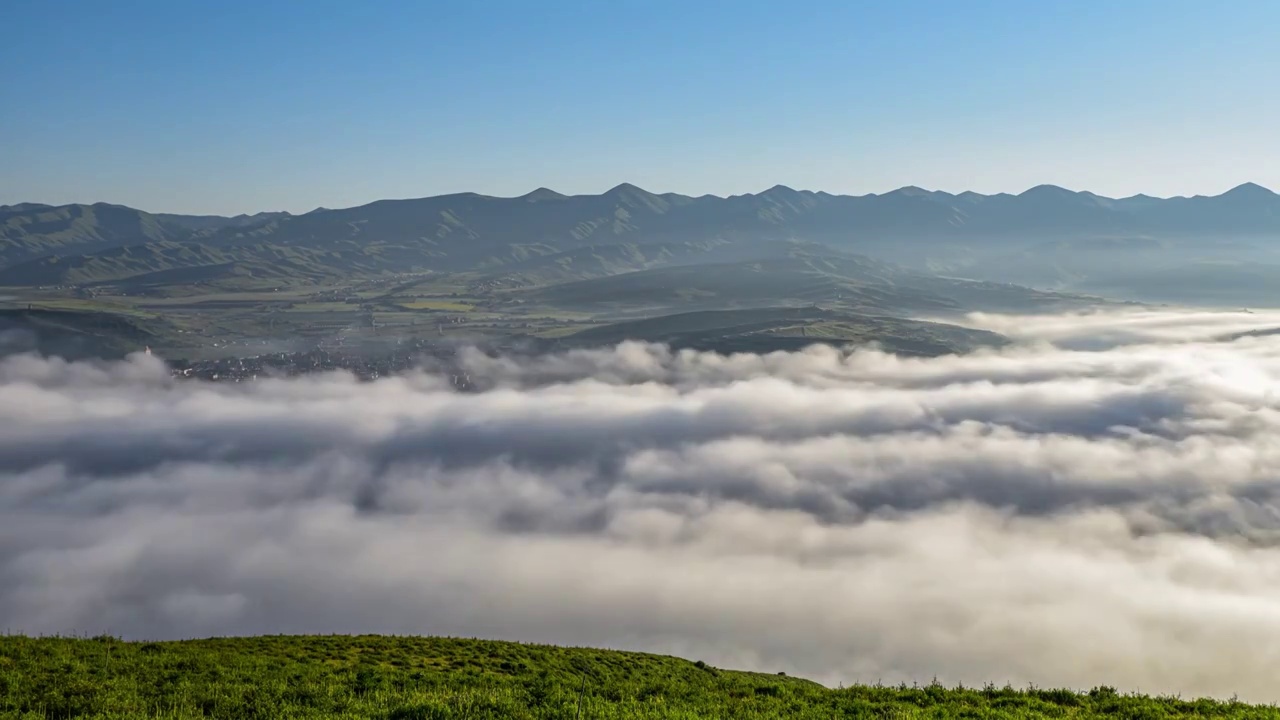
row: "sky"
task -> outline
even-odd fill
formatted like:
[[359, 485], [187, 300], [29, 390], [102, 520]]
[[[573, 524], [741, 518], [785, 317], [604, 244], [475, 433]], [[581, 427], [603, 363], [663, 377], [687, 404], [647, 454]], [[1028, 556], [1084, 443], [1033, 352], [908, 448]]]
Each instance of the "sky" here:
[[470, 2], [225, 0], [214, 4], [130, 0], [8, 0], [0, 5], [0, 154], [0, 202], [115, 202], [154, 211], [225, 214], [351, 206], [374, 200], [470, 191], [511, 196], [545, 186], [567, 193], [597, 193], [626, 181], [656, 192], [735, 194], [778, 185], [848, 194], [884, 192], [907, 184], [950, 191], [1017, 192], [1045, 182], [1112, 196], [1216, 194], [1248, 180], [1280, 189], [1280, 133], [1274, 132], [1280, 97], [1271, 90], [1280, 68], [1273, 30], [1280, 21], [1280, 2], [1250, 0], [1216, 3], [1158, 0], [811, 2], [644, 0], [494, 0]]

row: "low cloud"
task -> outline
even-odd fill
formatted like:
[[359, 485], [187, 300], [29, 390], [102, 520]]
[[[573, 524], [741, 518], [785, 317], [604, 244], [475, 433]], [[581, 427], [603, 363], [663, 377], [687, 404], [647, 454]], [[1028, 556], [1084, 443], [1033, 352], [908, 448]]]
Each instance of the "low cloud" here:
[[1065, 314], [1036, 316], [975, 313], [968, 316], [969, 324], [1002, 333], [1017, 339], [1050, 341], [1060, 346], [1081, 349], [1103, 349], [1129, 344], [1148, 342], [1183, 342], [1225, 338], [1238, 333], [1263, 329], [1280, 328], [1280, 310], [1272, 309], [1211, 310], [1205, 309], [1172, 310], [1156, 308], [1139, 310], [1098, 309]]
[[341, 373], [227, 385], [173, 380], [155, 357], [99, 365], [20, 356], [0, 362], [0, 624], [19, 633], [111, 632], [138, 639], [251, 633], [366, 632], [466, 635], [671, 652], [723, 666], [786, 671], [829, 683], [923, 681], [1091, 686], [1280, 701], [1273, 677], [1280, 631], [1280, 335], [1221, 340], [1225, 335], [1280, 325], [1270, 314], [1146, 312], [969, 320], [1020, 340], [1002, 351], [923, 360], [818, 347], [803, 352], [729, 357], [644, 345], [525, 358], [465, 353], [459, 362], [481, 392], [455, 393], [449, 378], [423, 372], [363, 384]]

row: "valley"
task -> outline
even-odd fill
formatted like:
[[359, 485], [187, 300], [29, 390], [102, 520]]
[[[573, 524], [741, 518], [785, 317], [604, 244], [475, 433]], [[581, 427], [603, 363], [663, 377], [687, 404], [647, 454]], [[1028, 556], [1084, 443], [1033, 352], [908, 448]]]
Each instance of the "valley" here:
[[[1114, 200], [1043, 185], [1020, 195], [954, 195], [908, 188], [881, 195], [847, 197], [775, 187], [759, 194], [727, 197], [655, 194], [626, 183], [600, 195], [565, 196], [545, 188], [513, 199], [465, 193], [300, 214], [270, 212], [232, 217], [157, 214], [110, 204], [51, 206], [29, 203], [0, 207], [0, 352], [40, 351], [115, 358], [146, 347], [169, 360], [194, 362], [316, 350], [351, 357], [391, 356], [417, 348], [437, 353], [462, 345], [544, 349], [638, 340], [731, 352], [793, 349], [811, 343], [871, 345], [911, 354], [948, 354], [1001, 343], [1001, 338], [936, 323], [960, 323], [970, 312], [1043, 313], [1128, 302], [1266, 305], [1272, 290], [1268, 245], [1257, 238], [1280, 231], [1273, 214], [1279, 195], [1249, 184], [1218, 197]], [[691, 317], [720, 318], [710, 328], [688, 330]]]

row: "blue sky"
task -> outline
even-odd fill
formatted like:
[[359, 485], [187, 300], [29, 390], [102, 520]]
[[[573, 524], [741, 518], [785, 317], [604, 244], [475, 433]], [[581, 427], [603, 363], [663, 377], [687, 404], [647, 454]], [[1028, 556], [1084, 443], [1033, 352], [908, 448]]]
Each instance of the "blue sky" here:
[[0, 203], [109, 201], [156, 211], [228, 213], [349, 206], [377, 199], [469, 191], [514, 196], [544, 185], [566, 193], [600, 192], [625, 180], [658, 192], [729, 194], [760, 191], [775, 184], [840, 193], [882, 192], [910, 184], [942, 190], [1019, 191], [1043, 182], [1108, 194], [1215, 194], [1247, 180], [1280, 189], [1279, 3], [1271, 1], [1075, 0], [730, 2], [657, 0], [405, 2], [143, 1], [4, 0], [0, 10]]

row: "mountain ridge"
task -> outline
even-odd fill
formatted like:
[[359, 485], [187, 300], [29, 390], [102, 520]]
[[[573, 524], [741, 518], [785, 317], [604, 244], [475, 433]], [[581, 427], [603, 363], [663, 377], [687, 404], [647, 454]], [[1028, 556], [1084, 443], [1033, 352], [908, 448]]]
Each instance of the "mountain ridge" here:
[[[545, 187], [512, 198], [466, 192], [420, 198], [384, 199], [349, 208], [317, 209], [304, 214], [266, 213], [230, 217], [157, 214], [113, 204], [51, 206], [29, 203], [0, 207], [0, 274], [6, 284], [83, 284], [211, 266], [233, 269], [243, 263], [268, 271], [272, 258], [289, 257], [310, 277], [389, 272], [491, 272], [535, 258], [612, 245], [665, 248], [657, 262], [680, 256], [694, 263], [699, 252], [726, 244], [745, 249], [794, 241], [810, 242], [906, 264], [918, 269], [1000, 281], [1025, 282], [995, 270], [995, 259], [1043, 243], [1109, 240], [1175, 240], [1185, 245], [1188, 259], [1208, 244], [1226, 239], [1280, 240], [1280, 195], [1256, 183], [1243, 183], [1217, 196], [1158, 198], [1138, 195], [1118, 199], [1041, 183], [1018, 194], [951, 193], [909, 186], [878, 195], [836, 195], [777, 184], [759, 193], [727, 196], [654, 193], [625, 181], [598, 195], [567, 195]], [[616, 271], [651, 267], [656, 253], [628, 250], [632, 266], [610, 260], [602, 264]], [[1026, 277], [1060, 278], [1076, 278], [1080, 274], [1042, 266]]]
[[[986, 198], [1022, 196], [1033, 190], [1044, 188], [1060, 190], [1073, 194], [1087, 194], [1105, 200], [1117, 202], [1135, 199], [1159, 201], [1220, 198], [1241, 191], [1258, 192], [1280, 197], [1280, 193], [1254, 181], [1245, 181], [1215, 195], [1206, 194], [1158, 196], [1141, 193], [1125, 196], [1105, 196], [1085, 190], [1077, 191], [1051, 183], [1042, 183], [1018, 192], [979, 193], [970, 189], [954, 193], [942, 190], [931, 190], [915, 185], [908, 185], [878, 193], [852, 194], [793, 188], [784, 184], [776, 184], [760, 192], [723, 195], [712, 193], [693, 195], [671, 192], [655, 193], [628, 182], [622, 182], [600, 193], [585, 193], [565, 194], [547, 186], [541, 186], [526, 193], [515, 195], [502, 195], [462, 191], [432, 195], [395, 198], [383, 198], [341, 208], [316, 207], [311, 211], [298, 213], [276, 210], [267, 210], [230, 215], [217, 213], [177, 213], [140, 210], [159, 217], [171, 217], [179, 219], [211, 218], [230, 221], [261, 216], [290, 215], [295, 217], [316, 211], [351, 209], [387, 201], [418, 200], [466, 195], [501, 200], [532, 199], [565, 199], [603, 196], [628, 188], [659, 196], [672, 196], [690, 199], [726, 199], [767, 195], [776, 191], [834, 198], [859, 198], [880, 197], [904, 192], [945, 196], [953, 198], [971, 197]], [[79, 205], [105, 205], [117, 207], [133, 207], [125, 204], [100, 202], [85, 203], [81, 202], [54, 204], [26, 201], [0, 205], [0, 213], [15, 210], [37, 208], [49, 209]]]

